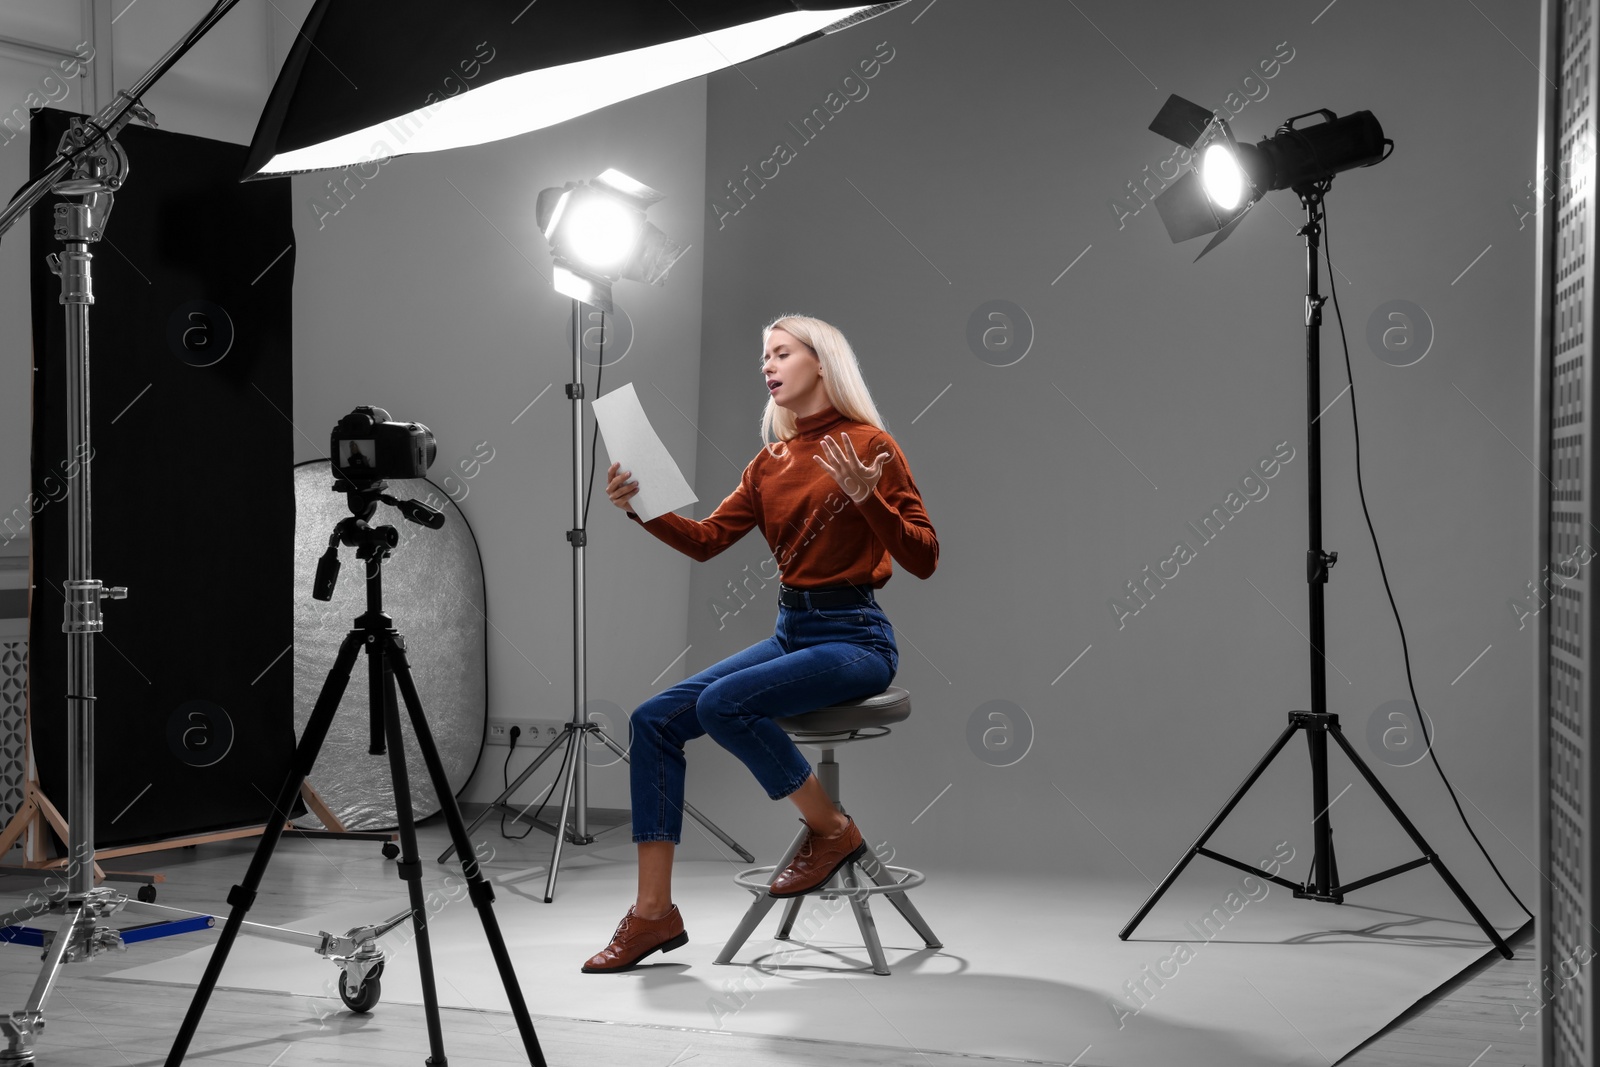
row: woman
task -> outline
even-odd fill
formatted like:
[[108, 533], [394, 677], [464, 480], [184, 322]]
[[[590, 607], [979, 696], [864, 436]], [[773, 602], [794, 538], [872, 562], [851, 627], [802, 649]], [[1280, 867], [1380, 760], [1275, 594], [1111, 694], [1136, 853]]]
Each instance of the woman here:
[[607, 489], [610, 500], [653, 535], [699, 562], [712, 558], [759, 525], [782, 574], [775, 634], [652, 697], [633, 711], [630, 761], [633, 837], [639, 856], [638, 894], [607, 947], [584, 964], [584, 973], [607, 973], [630, 969], [651, 952], [671, 950], [688, 942], [681, 915], [671, 899], [671, 868], [682, 825], [686, 742], [707, 733], [746, 764], [771, 799], [789, 798], [799, 810], [807, 835], [793, 861], [775, 877], [769, 893], [791, 898], [827, 881], [846, 862], [865, 854], [866, 846], [852, 819], [837, 809], [793, 741], [774, 720], [885, 691], [898, 670], [898, 651], [891, 626], [873, 593], [891, 577], [891, 559], [924, 580], [937, 566], [938, 542], [903, 454], [884, 430], [850, 345], [836, 328], [812, 317], [781, 316], [764, 329], [761, 368], [770, 396], [761, 421], [762, 449], [744, 470], [739, 486], [702, 522], [667, 513], [644, 523], [627, 505], [639, 486], [613, 462]]

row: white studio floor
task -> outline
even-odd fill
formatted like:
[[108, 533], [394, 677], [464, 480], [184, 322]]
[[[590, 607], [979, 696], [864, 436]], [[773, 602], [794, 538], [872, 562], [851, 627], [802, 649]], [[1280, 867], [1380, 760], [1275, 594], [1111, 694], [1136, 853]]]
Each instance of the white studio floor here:
[[[872, 906], [893, 974], [874, 976], [848, 905], [809, 898], [805, 907], [824, 921], [807, 946], [773, 940], [781, 909], [775, 906], [731, 966], [711, 963], [751, 898], [730, 879], [736, 866], [720, 860], [679, 860], [673, 894], [684, 916], [690, 944], [623, 975], [582, 975], [583, 960], [603, 948], [634, 895], [633, 847], [619, 830], [603, 845], [565, 850], [553, 904], [542, 903], [551, 838], [538, 832], [519, 845], [499, 841], [485, 870], [495, 883], [496, 909], [531, 1014], [539, 1016], [843, 1043], [916, 1054], [941, 1052], [1093, 1067], [1139, 1065], [1326, 1067], [1492, 949], [1434, 873], [1424, 868], [1360, 891], [1341, 907], [1295, 900], [1281, 887], [1239, 905], [1207, 940], [1195, 930], [1238, 887], [1241, 873], [1199, 857], [1127, 943], [1115, 935], [1151, 890], [1147, 883], [934, 872], [910, 895], [945, 947], [929, 951], [885, 899]], [[286, 840], [275, 855], [251, 921], [339, 933], [404, 909], [404, 885], [371, 843]], [[475, 911], [433, 859], [448, 841], [441, 825], [421, 828], [426, 884], [438, 891], [430, 926], [441, 1005], [491, 1013], [497, 1031], [516, 1040], [507, 1001]], [[121, 985], [120, 1004], [195, 986], [218, 938], [202, 932], [67, 969], [104, 989]], [[228, 960], [218, 988], [322, 998], [327, 1011], [343, 1012], [331, 981], [336, 969], [305, 949], [242, 935]], [[226, 886], [243, 878], [252, 841], [171, 867], [159, 903], [226, 913]], [[382, 999], [370, 1018], [421, 1016], [421, 989], [408, 926], [387, 935]], [[223, 1012], [203, 1019], [189, 1061], [202, 1063], [234, 1037]], [[305, 1011], [283, 996], [262, 999], [260, 1012], [283, 1011], [279, 1031], [305, 1022]], [[1517, 929], [1520, 913], [1480, 901], [1505, 937]], [[0, 956], [7, 972], [37, 969], [37, 953], [16, 949]], [[134, 870], [136, 856], [113, 865]]]

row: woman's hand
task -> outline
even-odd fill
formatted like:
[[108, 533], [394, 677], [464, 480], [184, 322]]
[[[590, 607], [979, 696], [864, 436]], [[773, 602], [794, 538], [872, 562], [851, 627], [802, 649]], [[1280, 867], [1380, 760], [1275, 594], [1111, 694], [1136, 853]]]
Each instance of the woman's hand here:
[[608, 471], [609, 479], [607, 489], [607, 495], [616, 506], [633, 514], [630, 504], [631, 499], [640, 489], [636, 481], [628, 481], [630, 471], [618, 471], [619, 462], [613, 462]]
[[814, 457], [834, 478], [852, 502], [859, 504], [872, 494], [881, 476], [882, 471], [890, 456], [888, 452], [880, 453], [870, 466], [862, 463], [848, 434], [841, 431], [839, 436], [845, 444], [841, 445], [826, 435], [823, 439], [823, 449], [828, 458], [819, 455]]

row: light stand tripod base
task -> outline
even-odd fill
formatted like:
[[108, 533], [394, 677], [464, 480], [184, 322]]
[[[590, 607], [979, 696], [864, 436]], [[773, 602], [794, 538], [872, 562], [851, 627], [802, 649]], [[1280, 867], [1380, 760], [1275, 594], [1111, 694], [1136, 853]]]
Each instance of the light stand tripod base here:
[[[1352, 891], [1430, 863], [1495, 947], [1506, 960], [1514, 958], [1512, 950], [1471, 899], [1342, 733], [1337, 714], [1289, 711], [1289, 724], [1192, 845], [1117, 936], [1126, 940], [1196, 855], [1203, 855], [1289, 889], [1295, 897], [1339, 904]], [[1317, 845], [1307, 883], [1299, 885], [1208, 849], [1204, 846], [1275, 757], [1298, 730], [1306, 730], [1312, 755], [1314, 776], [1326, 780], [1326, 736], [1332, 737], [1418, 848], [1423, 856], [1342, 886], [1336, 879], [1326, 802], [1314, 815], [1319, 831], [1315, 837]]]
[[[596, 723], [586, 722], [579, 724], [568, 721], [563, 727], [562, 735], [556, 739], [517, 776], [496, 799], [467, 826], [469, 835], [497, 809], [513, 810], [508, 799], [564, 744], [562, 765], [565, 772], [574, 745], [581, 745], [577, 735], [586, 732], [592, 733], [623, 760], [631, 762], [626, 751]], [[685, 800], [684, 811], [748, 863], [754, 863], [753, 855]], [[529, 819], [530, 824], [554, 836], [564, 832], [568, 843], [583, 845], [592, 843], [599, 835], [585, 834], [581, 840], [569, 825], [567, 812], [564, 808], [559, 823], [552, 825], [537, 819]], [[455, 852], [453, 843], [437, 857], [440, 864], [446, 863]], [[548, 886], [545, 902], [552, 902], [553, 884]], [[591, 810], [588, 818], [595, 819], [595, 813]], [[612, 826], [602, 830], [602, 834], [616, 827]]]

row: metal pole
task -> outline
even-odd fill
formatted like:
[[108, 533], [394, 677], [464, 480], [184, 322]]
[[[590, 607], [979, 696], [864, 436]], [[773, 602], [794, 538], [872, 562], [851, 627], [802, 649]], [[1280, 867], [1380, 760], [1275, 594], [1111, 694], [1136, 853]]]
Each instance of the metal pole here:
[[1309, 609], [1311, 692], [1311, 712], [1320, 715], [1326, 713], [1324, 586], [1327, 573], [1322, 561], [1322, 500], [1320, 444], [1320, 371], [1319, 348], [1322, 298], [1318, 292], [1318, 255], [1320, 228], [1320, 193], [1301, 195], [1308, 214], [1308, 221], [1301, 231], [1306, 238], [1308, 283], [1305, 317], [1306, 334], [1308, 494], [1308, 547], [1307, 570]]
[[[1299, 190], [1308, 218], [1300, 232], [1306, 239], [1308, 287], [1305, 308], [1307, 396], [1308, 532], [1307, 572], [1309, 608], [1311, 711], [1319, 717], [1327, 713], [1324, 594], [1328, 568], [1322, 545], [1322, 501], [1320, 431], [1320, 332], [1323, 298], [1319, 292], [1318, 250], [1320, 242], [1321, 188]], [[1336, 883], [1328, 795], [1326, 732], [1320, 719], [1306, 730], [1311, 768], [1313, 819], [1313, 878], [1316, 893], [1325, 898]]]
[[[577, 299], [572, 299], [573, 342], [572, 346], [573, 384], [573, 405], [574, 507], [573, 528], [577, 533], [575, 539], [574, 570], [574, 721], [581, 726], [587, 722], [586, 671], [586, 592], [585, 587], [586, 557], [585, 553], [586, 531], [583, 519], [583, 380], [581, 356], [581, 305]], [[574, 824], [575, 841], [588, 843], [588, 790], [586, 754], [583, 749], [588, 733], [582, 732], [573, 740], [577, 747], [573, 770], [577, 803]], [[565, 833], [564, 824], [557, 832]]]
[[71, 908], [94, 888], [94, 750], [93, 721], [95, 696], [94, 635], [103, 629], [100, 613], [100, 583], [92, 578], [91, 493], [89, 306], [93, 303], [91, 267], [93, 256], [88, 247], [89, 207], [85, 204], [61, 204], [56, 211], [58, 226], [65, 221], [66, 252], [61, 261], [62, 292], [60, 299], [67, 309], [66, 357], [69, 448], [81, 449], [78, 476], [68, 482], [68, 567], [63, 629], [68, 635], [68, 808], [69, 834], [68, 901]]

